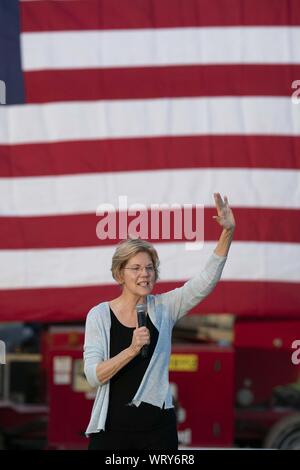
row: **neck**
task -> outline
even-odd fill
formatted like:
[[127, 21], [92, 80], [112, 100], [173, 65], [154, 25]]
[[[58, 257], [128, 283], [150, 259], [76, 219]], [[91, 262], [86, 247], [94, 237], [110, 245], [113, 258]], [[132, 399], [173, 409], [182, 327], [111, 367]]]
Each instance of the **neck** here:
[[115, 303], [118, 305], [122, 306], [126, 311], [135, 312], [136, 306], [136, 305], [144, 303], [146, 303], [146, 296], [137, 296], [129, 292], [128, 292], [125, 287], [122, 293], [119, 297], [115, 299]]

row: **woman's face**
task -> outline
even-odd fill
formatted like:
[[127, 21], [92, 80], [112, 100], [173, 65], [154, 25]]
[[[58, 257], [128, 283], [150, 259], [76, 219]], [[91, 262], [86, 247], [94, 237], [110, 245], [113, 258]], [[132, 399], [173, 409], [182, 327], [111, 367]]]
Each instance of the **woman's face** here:
[[144, 252], [140, 252], [128, 260], [126, 265], [123, 270], [123, 287], [130, 291], [132, 294], [140, 296], [145, 296], [149, 294], [152, 290], [154, 286], [155, 282], [155, 272], [153, 263], [148, 253]]

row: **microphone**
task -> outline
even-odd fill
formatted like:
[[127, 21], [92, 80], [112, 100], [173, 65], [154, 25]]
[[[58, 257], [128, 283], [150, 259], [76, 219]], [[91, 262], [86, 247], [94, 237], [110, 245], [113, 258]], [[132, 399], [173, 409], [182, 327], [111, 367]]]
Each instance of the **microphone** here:
[[[146, 326], [146, 305], [144, 304], [137, 304], [136, 307], [137, 314], [138, 326], [141, 327]], [[148, 354], [148, 345], [144, 345], [141, 349], [141, 355], [143, 358], [147, 358]]]

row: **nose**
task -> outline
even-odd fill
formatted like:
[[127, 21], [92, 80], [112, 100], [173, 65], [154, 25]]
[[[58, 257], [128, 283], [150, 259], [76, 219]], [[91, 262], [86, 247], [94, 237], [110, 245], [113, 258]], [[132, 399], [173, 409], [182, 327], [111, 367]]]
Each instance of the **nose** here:
[[139, 273], [139, 277], [143, 279], [148, 279], [146, 280], [150, 279], [151, 275], [151, 272], [146, 268], [148, 267], [143, 267], [145, 268], [140, 268]]
[[139, 274], [142, 278], [148, 278], [149, 276], [149, 271], [148, 273], [147, 268], [141, 268]]

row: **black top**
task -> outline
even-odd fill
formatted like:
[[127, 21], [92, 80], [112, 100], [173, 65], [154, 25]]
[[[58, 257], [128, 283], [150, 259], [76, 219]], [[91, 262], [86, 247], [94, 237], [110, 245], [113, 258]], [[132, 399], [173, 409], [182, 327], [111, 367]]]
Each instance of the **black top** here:
[[[110, 390], [108, 411], [105, 429], [110, 430], [125, 430], [144, 431], [153, 430], [169, 424], [174, 424], [175, 416], [174, 408], [168, 409], [161, 408], [143, 402], [137, 407], [133, 405], [129, 406], [139, 387], [150, 361], [157, 342], [159, 333], [147, 314], [146, 325], [150, 332], [150, 344], [148, 348], [148, 354], [147, 358], [142, 358], [141, 353], [133, 359], [116, 374], [110, 380]], [[117, 318], [110, 308], [111, 319], [110, 342], [110, 359], [131, 345], [134, 328], [123, 326]]]

